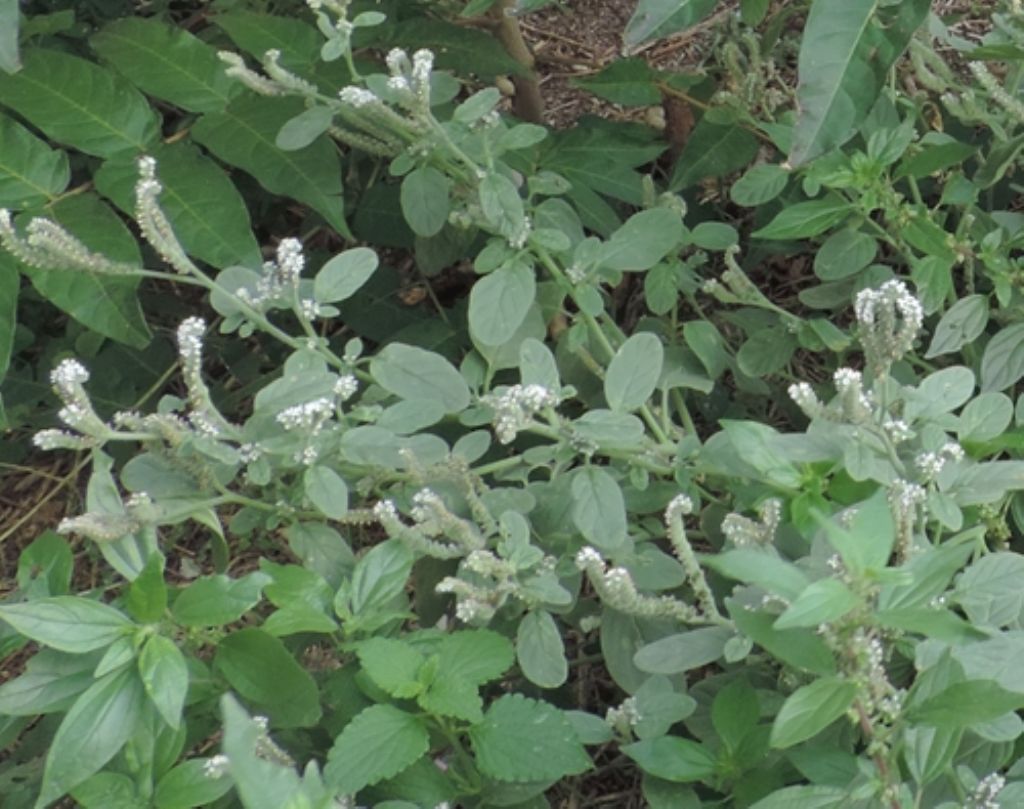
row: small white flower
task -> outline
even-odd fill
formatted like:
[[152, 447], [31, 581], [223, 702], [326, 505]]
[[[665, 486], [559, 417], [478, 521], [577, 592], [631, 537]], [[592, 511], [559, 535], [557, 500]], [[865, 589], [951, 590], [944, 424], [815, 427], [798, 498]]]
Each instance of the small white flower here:
[[358, 390], [358, 382], [355, 376], [351, 374], [344, 374], [338, 378], [333, 387], [333, 391], [340, 401], [346, 401], [352, 397]]
[[203, 766], [203, 774], [208, 778], [215, 779], [219, 779], [227, 774], [230, 762], [227, 756], [223, 754], [217, 754], [209, 759]]
[[372, 92], [363, 88], [352, 86], [348, 86], [339, 91], [339, 98], [345, 103], [357, 108], [361, 108], [379, 102], [378, 97]]

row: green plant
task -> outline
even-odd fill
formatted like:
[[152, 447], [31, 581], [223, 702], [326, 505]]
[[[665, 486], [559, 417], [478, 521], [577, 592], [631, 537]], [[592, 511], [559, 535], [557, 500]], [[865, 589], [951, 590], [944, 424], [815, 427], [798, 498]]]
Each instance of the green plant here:
[[[208, 297], [224, 346], [255, 341], [268, 364], [236, 411], [209, 380], [205, 320], [191, 313], [176, 329], [182, 391], [143, 411], [105, 412], [91, 400], [89, 370], [65, 357], [50, 374], [64, 427], [36, 432], [37, 447], [90, 452], [86, 508], [22, 551], [15, 592], [0, 607], [4, 653], [39, 644], [24, 673], [0, 687], [0, 737], [23, 740], [0, 776], [15, 805], [44, 806], [68, 793], [83, 806], [408, 807], [545, 807], [551, 787], [622, 766], [601, 757], [612, 748], [634, 764], [650, 806], [940, 807], [1010, 805], [1021, 798], [1020, 555], [1011, 550], [1024, 478], [1010, 390], [1021, 377], [1007, 325], [978, 350], [989, 320], [1013, 322], [1017, 218], [1001, 207], [1013, 180], [1015, 105], [1001, 102], [983, 144], [922, 137], [930, 98], [886, 87], [897, 57], [909, 46], [918, 57], [904, 77], [941, 71], [927, 45], [909, 45], [928, 5], [814, 2], [801, 43], [800, 115], [784, 111], [785, 95], [752, 107], [743, 96], [779, 80], [757, 35], [747, 30], [721, 67], [735, 80], [740, 59], [765, 71], [742, 92], [721, 86], [664, 183], [635, 171], [665, 150], [649, 132], [595, 121], [561, 134], [502, 116], [495, 87], [466, 92], [427, 49], [389, 48], [383, 66], [371, 58], [424, 20], [328, 0], [309, 3], [322, 38], [298, 55], [263, 48], [265, 30], [312, 32], [281, 17], [229, 10], [217, 23], [261, 68], [227, 51], [227, 85], [201, 42], [147, 20], [117, 20], [95, 40], [115, 64], [119, 32], [191, 53], [218, 97], [201, 110], [179, 80], [129, 71], [141, 88], [199, 116], [182, 134], [320, 214], [265, 259], [235, 203], [231, 229], [211, 224], [238, 192], [197, 146], [158, 144], [149, 106], [84, 105], [138, 119], [134, 146], [106, 154], [95, 181], [133, 220], [146, 246], [117, 248], [55, 213], [65, 183], [55, 182], [47, 211], [0, 218], [0, 242], [29, 277], [57, 271], [92, 283], [189, 285]], [[478, 277], [465, 300], [389, 330], [359, 312], [393, 284], [382, 256], [366, 246], [335, 248], [354, 233], [371, 243], [411, 248], [424, 275], [468, 256]], [[72, 59], [26, 52], [26, 76], [0, 87], [0, 99], [48, 134], [81, 148], [98, 132], [60, 125], [16, 84], [31, 80], [32, 59]], [[795, 301], [781, 299], [762, 269], [771, 256], [803, 253], [814, 239], [814, 274]], [[72, 550], [62, 534], [86, 538], [114, 573], [96, 590], [71, 592]], [[711, 210], [691, 188], [745, 169], [728, 194], [736, 206], [755, 208], [750, 225]], [[639, 99], [680, 92], [679, 81], [624, 62]], [[611, 291], [638, 277], [648, 314], [626, 329]], [[1009, 3], [983, 56], [1011, 53], [1021, 10]], [[172, 542], [185, 525], [202, 542], [199, 571], [180, 565]], [[597, 663], [619, 693], [600, 700], [573, 686]], [[666, 34], [643, 2], [625, 39]], [[53, 173], [62, 163], [27, 132], [13, 136]], [[341, 145], [354, 212], [345, 216], [333, 142]], [[737, 155], [694, 159], [710, 138], [744, 146]], [[816, 58], [840, 41], [846, 58], [811, 77]], [[749, 164], [761, 137], [789, 162]], [[691, 1], [673, 8], [689, 26], [712, 9]], [[597, 172], [595, 153], [613, 144], [622, 158]], [[246, 248], [214, 260], [213, 238]], [[948, 108], [970, 120], [964, 85]], [[981, 89], [996, 98], [991, 71], [973, 70]], [[762, 22], [762, 4], [743, 3], [746, 23]], [[202, 210], [190, 205], [204, 183], [215, 187]], [[254, 549], [258, 561], [239, 567], [238, 547]], [[431, 17], [424, 39], [451, 30]], [[331, 171], [302, 170], [322, 153]]]

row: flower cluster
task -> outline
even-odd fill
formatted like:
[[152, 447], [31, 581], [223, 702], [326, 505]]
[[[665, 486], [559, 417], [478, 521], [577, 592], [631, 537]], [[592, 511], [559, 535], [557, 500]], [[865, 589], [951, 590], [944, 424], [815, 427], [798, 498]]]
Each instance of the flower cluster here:
[[180, 324], [177, 333], [177, 340], [184, 381], [187, 389], [190, 409], [189, 420], [198, 431], [207, 435], [219, 435], [230, 430], [230, 426], [213, 404], [209, 391], [202, 377], [202, 359], [203, 339], [206, 329], [206, 322], [200, 317], [189, 317]]
[[556, 406], [559, 401], [558, 395], [542, 385], [531, 384], [529, 385], [515, 385], [497, 389], [499, 391], [482, 397], [482, 401], [494, 410], [494, 416], [492, 420], [497, 438], [503, 444], [511, 443], [519, 431], [527, 428], [531, 423], [535, 414], [543, 409]]
[[26, 237], [22, 238], [17, 232], [8, 209], [0, 209], [0, 244], [18, 260], [30, 266], [45, 269], [76, 270], [105, 275], [126, 275], [134, 273], [139, 268], [134, 264], [114, 261], [99, 253], [92, 251], [82, 242], [59, 225], [51, 220], [39, 217], [32, 218], [26, 227]]
[[727, 540], [737, 547], [761, 547], [771, 545], [774, 541], [776, 531], [781, 520], [782, 502], [776, 498], [771, 498], [762, 502], [758, 508], [759, 522], [734, 512], [729, 514], [722, 520], [721, 529]]
[[[83, 384], [89, 380], [89, 371], [76, 359], [65, 359], [51, 372], [50, 379], [54, 390], [63, 403], [63, 407], [58, 411], [58, 416], [63, 423], [77, 432], [95, 439], [101, 438], [109, 433], [110, 429], [96, 413]], [[37, 438], [37, 445], [47, 449], [56, 446], [70, 436], [58, 431], [44, 431], [41, 438]], [[43, 447], [43, 443], [51, 446]]]
[[944, 469], [948, 461], [958, 462], [964, 459], [964, 450], [958, 443], [950, 441], [945, 443], [939, 450], [920, 453], [915, 457], [915, 464], [925, 481], [930, 481], [936, 478]]
[[413, 55], [411, 61], [406, 51], [395, 47], [387, 54], [386, 62], [390, 75], [388, 82], [389, 89], [394, 92], [402, 105], [414, 112], [426, 113], [430, 107], [430, 78], [433, 67], [434, 55], [430, 50], [424, 49], [417, 50]]
[[628, 570], [623, 567], [606, 568], [603, 557], [596, 549], [586, 546], [577, 553], [575, 562], [578, 569], [585, 573], [603, 603], [607, 606], [629, 615], [656, 618], [672, 618], [685, 623], [700, 622], [700, 615], [694, 608], [670, 596], [651, 597], [640, 594]]
[[893, 279], [886, 282], [879, 288], [862, 290], [856, 297], [854, 307], [860, 330], [859, 336], [869, 365], [878, 376], [885, 373], [893, 362], [897, 361], [910, 351], [923, 323], [924, 312], [921, 302], [909, 292], [903, 281]]
[[994, 772], [981, 779], [972, 792], [965, 804], [965, 809], [1001, 809], [1002, 803], [997, 799], [1006, 785], [1006, 779], [1000, 773]]
[[[383, 500], [374, 505], [373, 514], [391, 537], [398, 539], [415, 551], [437, 558], [446, 559], [459, 558], [482, 548], [485, 541], [472, 523], [457, 516], [449, 510], [442, 499], [432, 490], [423, 488], [413, 496], [411, 514], [414, 524], [410, 526], [403, 523], [393, 502], [389, 500]], [[436, 540], [440, 535], [452, 541], [444, 542]]]
[[154, 158], [144, 155], [138, 159], [139, 178], [135, 188], [135, 217], [143, 236], [159, 255], [178, 272], [186, 275], [198, 274], [198, 270], [189, 258], [177, 238], [169, 221], [160, 206], [158, 200], [163, 188], [156, 177], [156, 162]]

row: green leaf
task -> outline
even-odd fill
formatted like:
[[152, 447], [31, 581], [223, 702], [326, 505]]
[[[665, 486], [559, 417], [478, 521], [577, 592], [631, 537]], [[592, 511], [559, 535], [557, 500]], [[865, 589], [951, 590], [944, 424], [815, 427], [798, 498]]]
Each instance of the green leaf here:
[[744, 24], [752, 27], [760, 24], [764, 19], [770, 6], [770, 0], [740, 0], [741, 18]]
[[755, 584], [790, 601], [798, 597], [811, 583], [804, 573], [796, 566], [767, 551], [750, 548], [738, 548], [714, 555], [703, 560], [708, 567], [729, 578], [748, 584]]
[[777, 616], [749, 610], [727, 598], [730, 615], [741, 632], [780, 660], [797, 668], [821, 675], [828, 675], [835, 672], [835, 661], [825, 642], [811, 630], [803, 629], [776, 630], [772, 627]]
[[376, 382], [389, 392], [403, 399], [417, 401], [436, 401], [445, 407], [446, 412], [455, 413], [463, 410], [470, 404], [470, 392], [465, 380], [449, 362], [438, 354], [416, 347], [399, 343], [389, 343], [371, 361], [370, 370]]
[[1024, 615], [1024, 590], [1020, 586], [1024, 571], [1024, 555], [1007, 552], [997, 552], [986, 555], [969, 566], [956, 581], [955, 598], [973, 624], [984, 627], [1017, 627]]
[[70, 596], [56, 596], [23, 603], [0, 606], [0, 618], [8, 623], [19, 633], [32, 640], [58, 650], [75, 654], [80, 654], [108, 646], [116, 640], [130, 633], [135, 625], [119, 611], [105, 604], [80, 597]]
[[365, 787], [396, 775], [407, 768], [428, 751], [429, 743], [428, 732], [419, 719], [390, 705], [373, 705], [363, 710], [344, 727], [328, 754], [328, 760], [324, 770], [325, 782], [342, 794], [354, 794]]
[[[0, 253], [0, 382], [6, 376], [9, 366], [14, 346], [17, 326], [17, 307], [20, 288], [20, 275], [17, 269], [13, 258], [5, 253]], [[2, 405], [0, 405], [0, 414], [2, 414]]]
[[995, 392], [979, 393], [979, 395], [967, 403], [961, 412], [959, 425], [957, 430], [958, 438], [961, 442], [982, 442], [996, 439], [1007, 430], [1013, 418], [1014, 407], [1011, 399], [1004, 394]]
[[756, 690], [742, 677], [738, 677], [716, 694], [711, 707], [711, 717], [714, 728], [728, 748], [735, 751], [757, 726], [760, 718], [760, 703]]
[[657, 74], [643, 58], [625, 58], [616, 60], [595, 75], [573, 80], [573, 84], [586, 90], [603, 99], [622, 106], [649, 106], [661, 103], [661, 94], [657, 86]]
[[961, 298], [943, 314], [933, 333], [932, 341], [925, 355], [926, 359], [957, 351], [965, 345], [973, 342], [984, 330], [989, 320], [989, 309], [987, 296], [975, 294]]
[[140, 801], [133, 782], [127, 775], [108, 771], [96, 773], [71, 791], [72, 798], [84, 809], [137, 809]]
[[536, 296], [536, 283], [534, 270], [528, 264], [513, 261], [497, 269], [475, 282], [470, 292], [468, 317], [470, 332], [474, 340], [488, 346], [500, 346], [507, 342], [523, 324]]
[[752, 805], [749, 809], [839, 809], [849, 800], [849, 791], [847, 786], [839, 787], [812, 785], [787, 787], [776, 791]]
[[311, 144], [319, 137], [329, 130], [334, 118], [334, 110], [325, 106], [314, 106], [303, 111], [286, 122], [279, 131], [274, 142], [281, 149], [287, 151], [293, 151], [305, 148]]
[[859, 504], [847, 528], [841, 527], [833, 520], [824, 521], [823, 526], [830, 543], [838, 550], [844, 562], [850, 569], [859, 572], [884, 569], [889, 559], [895, 540], [895, 529], [885, 490], [880, 488], [871, 498]]
[[[241, 264], [255, 270], [261, 266], [262, 258], [259, 246], [253, 234], [248, 210], [240, 193], [223, 169], [191, 143], [181, 142], [150, 149], [151, 154], [157, 161], [157, 174], [163, 190], [160, 196], [160, 203], [181, 243], [189, 254], [218, 268]], [[116, 204], [125, 214], [132, 215], [135, 207], [135, 186], [139, 177], [135, 159], [108, 160], [95, 175], [97, 189]]]
[[612, 236], [601, 251], [601, 264], [611, 269], [625, 271], [640, 271], [649, 269], [684, 241], [685, 231], [678, 213], [667, 208], [655, 208], [634, 214]]
[[549, 781], [584, 772], [591, 767], [591, 762], [571, 725], [562, 712], [550, 705], [516, 694], [507, 694], [496, 700], [489, 708], [483, 722], [470, 729], [469, 734], [479, 769], [486, 775], [500, 781], [523, 783]]
[[712, 12], [716, 5], [716, 0], [639, 0], [635, 9], [623, 32], [623, 41], [627, 49], [632, 48], [646, 41], [667, 36], [686, 29], [702, 20]]
[[829, 229], [845, 219], [852, 211], [850, 204], [845, 199], [833, 194], [820, 199], [797, 203], [786, 207], [767, 225], [753, 232], [752, 237], [773, 240], [803, 239], [815, 236]]
[[151, 18], [126, 17], [111, 22], [91, 38], [90, 43], [101, 58], [110, 63], [145, 93], [191, 112], [209, 112], [223, 109], [242, 89], [242, 85], [228, 76], [214, 48], [180, 27], [167, 24]]
[[348, 488], [345, 482], [337, 472], [327, 466], [317, 465], [307, 469], [303, 476], [303, 481], [305, 494], [317, 509], [330, 519], [340, 519], [348, 512]]
[[134, 668], [127, 667], [100, 678], [77, 699], [62, 721], [49, 747], [37, 807], [47, 806], [101, 769], [121, 748], [134, 733], [142, 712], [144, 696], [143, 689]]
[[290, 197], [313, 208], [341, 235], [352, 238], [345, 220], [342, 198], [341, 167], [337, 151], [327, 139], [322, 137], [303, 149], [285, 152], [276, 145], [277, 134], [285, 124], [304, 109], [303, 101], [291, 98], [270, 98], [252, 95], [243, 95], [236, 99], [223, 111], [207, 113], [192, 128], [192, 137], [220, 159], [249, 173], [269, 192]]
[[43, 141], [9, 117], [0, 115], [0, 205], [16, 209], [22, 209], [42, 205], [66, 189], [70, 176], [67, 156], [64, 152], [52, 149]]
[[634, 760], [644, 772], [675, 783], [684, 783], [710, 779], [717, 770], [716, 757], [706, 746], [694, 741], [672, 736], [662, 736], [656, 738], [646, 739], [621, 747], [622, 752]]
[[837, 579], [826, 578], [812, 583], [786, 609], [773, 625], [780, 630], [798, 627], [812, 627], [831, 622], [843, 616], [860, 604], [860, 599]]
[[528, 613], [522, 619], [517, 630], [516, 647], [516, 656], [524, 676], [531, 682], [543, 688], [555, 688], [563, 684], [568, 676], [568, 669], [562, 637], [554, 620], [548, 611], [536, 610]]
[[927, 16], [931, 0], [908, 0], [880, 9], [877, 0], [815, 0], [808, 15], [801, 44], [798, 69], [799, 81], [797, 98], [799, 113], [789, 156], [789, 164], [799, 166], [844, 143], [854, 134], [874, 105], [891, 67], [903, 52], [914, 33]]
[[172, 604], [171, 612], [175, 621], [186, 627], [205, 627], [220, 626], [237, 620], [260, 601], [262, 589], [272, 579], [262, 572], [253, 572], [235, 580], [225, 575], [206, 576], [195, 580], [179, 593]]
[[833, 233], [820, 247], [814, 259], [814, 273], [824, 281], [835, 281], [855, 274], [866, 267], [873, 261], [877, 251], [877, 243], [874, 238], [860, 231], [850, 228], [846, 228]]
[[155, 634], [144, 645], [138, 659], [138, 670], [145, 692], [167, 724], [174, 729], [179, 728], [189, 682], [189, 672], [185, 658], [173, 641]]
[[999, 182], [1015, 163], [1019, 154], [1024, 147], [1024, 135], [1019, 135], [1006, 141], [995, 141], [984, 161], [972, 178], [975, 185], [982, 189], [987, 189]]
[[736, 634], [725, 627], [704, 627], [667, 636], [641, 647], [634, 656], [633, 661], [637, 668], [647, 673], [666, 675], [677, 674], [705, 666], [721, 658], [726, 644]]
[[709, 221], [700, 223], [691, 231], [691, 238], [694, 245], [705, 250], [723, 251], [739, 243], [739, 233], [729, 224], [722, 222]]
[[139, 575], [131, 583], [125, 596], [125, 606], [132, 617], [141, 623], [156, 623], [163, 618], [167, 607], [168, 595], [164, 575], [164, 560], [162, 554], [155, 554], [148, 559]]
[[363, 669], [376, 685], [392, 696], [400, 698], [414, 697], [423, 690], [424, 685], [417, 680], [417, 674], [427, 658], [411, 645], [403, 641], [391, 638], [376, 637], [360, 643], [356, 650]]
[[0, 685], [0, 716], [33, 716], [67, 710], [78, 695], [94, 683], [95, 656], [67, 654], [44, 649], [31, 657], [21, 675]]
[[996, 719], [1011, 711], [1015, 711], [1024, 706], [1024, 694], [1005, 690], [994, 680], [971, 680], [951, 684], [940, 692], [909, 708], [907, 718], [910, 722], [950, 729], [971, 726]]
[[766, 203], [777, 197], [785, 188], [788, 182], [789, 174], [782, 166], [771, 164], [757, 164], [748, 169], [740, 178], [730, 186], [730, 197], [733, 202], [744, 207], [757, 207]]
[[[130, 346], [141, 348], [149, 342], [150, 334], [136, 296], [139, 279], [130, 277], [103, 276], [76, 270], [57, 268], [43, 270], [22, 265], [22, 270], [42, 296], [92, 330]], [[97, 197], [89, 192], [62, 199], [47, 209], [47, 215], [83, 242], [86, 246], [115, 260], [141, 266], [141, 259], [135, 239], [117, 215]]]
[[422, 16], [415, 16], [403, 20], [393, 27], [387, 45], [404, 47], [409, 49], [428, 48], [435, 53], [435, 70], [451, 70], [460, 75], [474, 74], [488, 83], [497, 75], [521, 75], [526, 71], [493, 37], [483, 31], [458, 25], [439, 19]]
[[622, 492], [618, 484], [610, 474], [600, 467], [590, 466], [577, 471], [572, 477], [572, 521], [585, 539], [603, 553], [612, 554], [622, 551], [628, 542], [625, 504]]
[[18, 48], [19, 40], [19, 7], [18, 0], [0, 0], [0, 72], [13, 73], [20, 69], [21, 65]]
[[71, 146], [90, 155], [108, 157], [124, 152], [138, 153], [146, 150], [159, 136], [158, 119], [143, 96], [124, 78], [91, 62], [60, 51], [32, 48], [23, 52], [24, 67], [15, 74], [0, 74], [0, 102], [17, 112], [54, 141]]
[[838, 677], [824, 677], [794, 691], [786, 700], [775, 719], [770, 736], [771, 746], [780, 749], [792, 746], [814, 736], [844, 714], [857, 696], [857, 684]]
[[382, 610], [404, 590], [413, 565], [413, 556], [406, 546], [395, 540], [391, 540], [376, 545], [356, 562], [351, 581], [351, 603], [353, 612], [357, 615]]
[[508, 239], [516, 238], [523, 230], [525, 222], [525, 215], [523, 201], [515, 184], [507, 177], [496, 172], [490, 172], [482, 179], [478, 188], [480, 206], [486, 220]]
[[321, 714], [318, 688], [312, 677], [296, 660], [280, 640], [259, 629], [246, 628], [229, 634], [218, 643], [215, 658], [215, 665], [239, 695], [257, 705], [268, 714], [275, 727], [311, 727], [319, 721]]
[[745, 167], [758, 155], [759, 141], [750, 131], [737, 123], [722, 124], [713, 122], [704, 117], [692, 131], [675, 163], [668, 187], [674, 191], [684, 190], [707, 178], [722, 177]]
[[403, 215], [415, 234], [425, 237], [430, 237], [439, 233], [447, 222], [450, 208], [448, 179], [436, 169], [428, 166], [415, 169], [404, 177], [401, 185], [400, 200]]
[[1000, 391], [1012, 386], [1024, 376], [1024, 323], [1016, 323], [1000, 330], [986, 345], [982, 358], [980, 370], [982, 391]]
[[438, 646], [437, 652], [439, 656], [438, 678], [450, 677], [473, 685], [479, 685], [499, 678], [510, 668], [514, 659], [513, 647], [509, 640], [493, 630], [481, 629], [457, 631], [445, 636]]
[[654, 392], [662, 372], [664, 349], [660, 338], [651, 333], [639, 332], [631, 336], [618, 350], [609, 365], [604, 382], [605, 396], [612, 411], [631, 411], [642, 407]]
[[314, 279], [314, 298], [321, 303], [333, 303], [348, 299], [366, 283], [379, 265], [377, 254], [371, 249], [364, 247], [357, 247], [337, 254], [324, 264]]
[[153, 799], [157, 809], [187, 809], [211, 805], [230, 790], [232, 783], [231, 777], [226, 774], [216, 779], [207, 774], [206, 769], [210, 758], [193, 758], [182, 762], [165, 773], [157, 783]]

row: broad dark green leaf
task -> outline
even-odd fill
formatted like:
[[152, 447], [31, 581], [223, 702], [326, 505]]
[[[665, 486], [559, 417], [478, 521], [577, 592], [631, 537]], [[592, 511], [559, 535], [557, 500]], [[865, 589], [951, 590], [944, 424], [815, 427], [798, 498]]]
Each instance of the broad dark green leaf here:
[[851, 228], [847, 228], [835, 232], [826, 239], [819, 249], [814, 260], [814, 272], [821, 279], [827, 281], [840, 280], [856, 273], [868, 266], [874, 260], [878, 247], [876, 240], [867, 234]]
[[0, 74], [0, 102], [14, 110], [55, 141], [99, 157], [109, 157], [122, 152], [138, 153], [147, 149], [159, 135], [158, 119], [144, 97], [124, 78], [91, 62], [60, 51], [33, 48], [23, 51], [23, 69], [12, 75]]
[[488, 346], [500, 346], [509, 340], [522, 325], [528, 314], [536, 296], [536, 283], [534, 270], [530, 265], [520, 262], [510, 262], [476, 281], [470, 293], [468, 317], [470, 331], [475, 341]]
[[631, 411], [642, 407], [654, 392], [662, 372], [664, 349], [660, 338], [651, 333], [639, 332], [631, 336], [618, 350], [609, 364], [604, 382], [604, 393], [610, 407], [613, 411]]
[[205, 627], [220, 626], [236, 620], [259, 602], [263, 588], [271, 578], [262, 572], [252, 572], [241, 578], [231, 578], [225, 575], [208, 576], [197, 579], [184, 588], [173, 602], [171, 612], [175, 620], [182, 625], [192, 627]]
[[751, 611], [727, 599], [730, 614], [740, 631], [777, 658], [797, 668], [806, 670], [819, 675], [829, 675], [835, 672], [835, 662], [831, 652], [822, 639], [813, 630], [801, 629], [776, 630], [772, 627], [777, 616], [767, 613]]
[[660, 103], [661, 95], [656, 83], [658, 75], [643, 58], [628, 58], [614, 60], [610, 65], [595, 75], [574, 80], [574, 84], [610, 102], [624, 106], [648, 106]]
[[967, 727], [996, 719], [1007, 713], [1024, 707], [1024, 694], [1006, 690], [993, 680], [971, 680], [952, 684], [938, 693], [911, 707], [908, 711], [908, 721], [950, 729]]
[[754, 165], [729, 187], [730, 198], [737, 204], [747, 207], [755, 207], [770, 201], [779, 195], [785, 188], [788, 182], [789, 174], [782, 166], [767, 163]]
[[12, 73], [20, 69], [21, 65], [18, 48], [19, 40], [19, 5], [18, 0], [0, 0], [0, 71]]
[[235, 99], [225, 110], [206, 114], [192, 128], [193, 137], [221, 160], [242, 169], [256, 178], [264, 188], [272, 193], [288, 196], [313, 208], [339, 233], [350, 237], [344, 214], [342, 198], [341, 167], [337, 151], [326, 138], [319, 138], [306, 148], [294, 151], [284, 151], [276, 145], [277, 134], [285, 124], [304, 109], [303, 101], [291, 98], [269, 98], [248, 94]]
[[623, 32], [623, 41], [628, 49], [649, 40], [668, 36], [698, 23], [710, 14], [716, 6], [716, 0], [640, 0], [635, 9]]
[[636, 652], [633, 661], [637, 668], [647, 673], [667, 675], [677, 674], [707, 665], [721, 658], [726, 644], [734, 634], [731, 630], [721, 627], [702, 627], [696, 629], [664, 637], [642, 647]]
[[74, 655], [44, 649], [31, 657], [21, 675], [0, 685], [0, 716], [32, 716], [67, 710], [77, 696], [93, 684], [96, 655]]
[[824, 677], [798, 689], [787, 698], [775, 719], [771, 734], [771, 745], [776, 748], [790, 747], [814, 736], [844, 714], [856, 697], [857, 687], [855, 683], [838, 677]]
[[603, 553], [610, 554], [621, 551], [627, 543], [627, 521], [624, 499], [619, 485], [609, 473], [600, 467], [589, 466], [576, 472], [572, 479], [572, 520], [584, 538]]
[[91, 38], [90, 43], [97, 53], [145, 93], [192, 112], [207, 112], [223, 109], [243, 86], [226, 74], [224, 64], [218, 59], [214, 48], [180, 27], [167, 24], [152, 18], [127, 17], [111, 22]]
[[351, 581], [351, 599], [352, 611], [357, 615], [385, 609], [404, 590], [413, 565], [413, 554], [402, 544], [396, 540], [390, 540], [376, 545], [356, 562]]
[[825, 578], [812, 583], [793, 601], [776, 621], [774, 626], [779, 630], [797, 627], [815, 627], [825, 623], [829, 623], [841, 617], [860, 604], [860, 599], [838, 579]]
[[523, 617], [519, 624], [516, 641], [516, 656], [524, 676], [531, 682], [543, 688], [555, 688], [563, 684], [568, 676], [568, 668], [561, 634], [551, 614], [542, 610], [533, 610]]
[[684, 190], [707, 178], [721, 177], [744, 168], [757, 156], [759, 141], [749, 130], [736, 123], [724, 124], [714, 123], [703, 117], [692, 132], [675, 163], [669, 186], [673, 190]]
[[710, 749], [695, 741], [672, 736], [662, 736], [655, 738], [642, 740], [622, 747], [622, 752], [634, 760], [643, 771], [660, 778], [677, 783], [693, 782], [711, 778], [716, 770], [716, 756]]
[[185, 658], [174, 642], [160, 635], [154, 635], [147, 641], [138, 657], [138, 671], [144, 690], [166, 723], [171, 727], [177, 729], [180, 725], [185, 700], [189, 682], [189, 672]]
[[[138, 349], [149, 343], [150, 335], [135, 293], [139, 282], [137, 278], [97, 275], [81, 271], [56, 268], [43, 270], [22, 265], [22, 270], [42, 296], [92, 330]], [[119, 217], [94, 194], [84, 193], [64, 198], [46, 210], [46, 215], [68, 230], [88, 247], [112, 259], [141, 266], [141, 258], [136, 241]], [[25, 217], [19, 217], [18, 224], [22, 226]]]
[[41, 791], [36, 805], [40, 807], [48, 805], [94, 774], [116, 754], [135, 731], [135, 726], [142, 713], [144, 696], [142, 685], [133, 667], [127, 667], [100, 678], [77, 699], [61, 723], [48, 750]]
[[346, 725], [330, 750], [324, 772], [325, 782], [343, 794], [354, 794], [366, 786], [394, 776], [411, 765], [425, 753], [429, 746], [429, 736], [426, 728], [419, 719], [390, 705], [373, 705], [363, 710]]
[[518, 694], [509, 694], [499, 698], [489, 707], [483, 722], [470, 729], [469, 734], [477, 760], [477, 765], [484, 774], [499, 781], [522, 783], [553, 780], [569, 775], [582, 773], [591, 767], [591, 763], [572, 726], [561, 711], [547, 703], [530, 699]]
[[[239, 265], [258, 270], [262, 262], [262, 255], [253, 233], [248, 210], [242, 197], [224, 170], [192, 144], [184, 141], [167, 146], [163, 145], [149, 151], [157, 161], [157, 175], [163, 188], [160, 198], [160, 205], [167, 215], [179, 240], [189, 254], [218, 268]], [[105, 162], [95, 175], [96, 188], [127, 214], [131, 215], [135, 205], [134, 187], [139, 177], [135, 160], [118, 159]]]
[[470, 393], [466, 382], [455, 368], [440, 355], [417, 347], [398, 343], [390, 343], [371, 360], [370, 369], [375, 381], [386, 390], [403, 399], [437, 401], [452, 413], [464, 410], [470, 404]]
[[818, 235], [844, 220], [851, 212], [850, 203], [838, 196], [833, 194], [820, 199], [801, 202], [786, 207], [769, 223], [752, 234], [755, 238], [775, 240], [802, 239]]
[[907, 0], [881, 8], [877, 0], [814, 0], [804, 30], [799, 57], [798, 116], [788, 163], [797, 167], [844, 143], [853, 135], [873, 106], [891, 67], [903, 52], [917, 28], [924, 22], [930, 7], [930, 0]]
[[259, 629], [247, 628], [232, 633], [218, 643], [214, 663], [238, 694], [267, 713], [275, 727], [309, 727], [315, 725], [321, 716], [318, 688], [310, 673], [299, 664], [280, 640]]
[[449, 196], [449, 181], [440, 171], [428, 166], [415, 169], [403, 178], [400, 195], [401, 208], [406, 220], [415, 234], [426, 237], [433, 236], [440, 232], [448, 220], [450, 207]]
[[440, 19], [415, 16], [398, 23], [391, 31], [386, 46], [401, 46], [409, 49], [428, 48], [435, 53], [435, 69], [452, 70], [462, 76], [473, 74], [486, 81], [492, 80], [495, 76], [505, 74], [519, 75], [525, 72], [525, 68], [512, 58], [496, 40], [484, 31], [457, 25]]
[[81, 597], [71, 596], [56, 596], [29, 602], [0, 606], [0, 618], [26, 637], [57, 650], [79, 654], [106, 647], [132, 631], [134, 624], [119, 611], [105, 604]]
[[9, 117], [0, 114], [0, 206], [16, 209], [23, 209], [41, 205], [51, 200], [66, 188], [70, 178], [70, 173], [66, 154], [58, 150], [51, 149], [47, 144]]
[[760, 701], [756, 691], [744, 677], [740, 676], [731, 682], [716, 695], [712, 704], [711, 715], [713, 726], [728, 748], [736, 750], [758, 724], [760, 717]]

